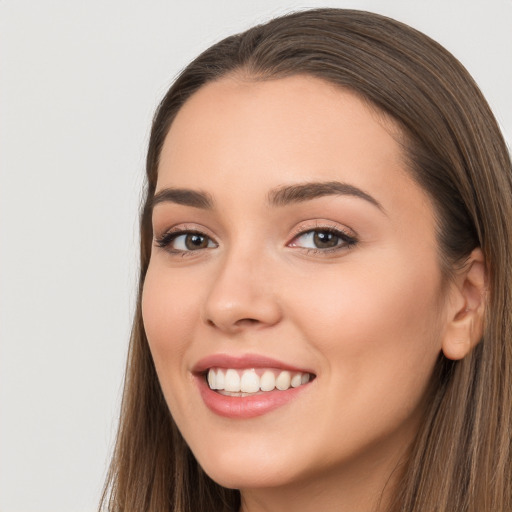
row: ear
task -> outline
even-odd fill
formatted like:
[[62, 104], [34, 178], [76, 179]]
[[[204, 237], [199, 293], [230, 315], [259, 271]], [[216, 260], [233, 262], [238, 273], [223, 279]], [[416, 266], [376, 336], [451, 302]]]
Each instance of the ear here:
[[448, 359], [459, 360], [465, 357], [480, 341], [483, 335], [485, 310], [487, 299], [487, 275], [484, 256], [480, 248], [475, 248], [462, 269], [457, 274], [452, 285], [448, 305], [448, 312], [447, 325], [442, 342], [442, 349], [444, 354]]

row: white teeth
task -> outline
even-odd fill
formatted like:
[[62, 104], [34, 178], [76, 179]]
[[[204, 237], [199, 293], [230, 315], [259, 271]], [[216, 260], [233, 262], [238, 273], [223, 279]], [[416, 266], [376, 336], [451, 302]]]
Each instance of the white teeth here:
[[224, 391], [232, 393], [256, 393], [260, 391], [267, 392], [277, 389], [283, 391], [291, 387], [296, 388], [309, 382], [311, 376], [307, 373], [297, 372], [292, 375], [291, 372], [285, 370], [281, 371], [269, 369], [265, 370], [262, 374], [254, 369], [239, 370], [233, 369], [212, 369], [208, 370], [207, 379], [209, 387], [213, 390]]
[[226, 372], [225, 377], [224, 390], [231, 392], [240, 392], [240, 383], [241, 379], [237, 371], [233, 369], [228, 369]]
[[242, 392], [253, 393], [259, 391], [260, 387], [260, 380], [258, 376], [254, 370], [247, 370], [243, 372], [241, 379], [241, 385], [240, 387]]
[[210, 370], [208, 373], [207, 377], [208, 383], [210, 388], [214, 390], [218, 389], [216, 383], [216, 374], [214, 370]]
[[290, 372], [286, 371], [282, 371], [279, 375], [276, 380], [276, 388], [280, 390], [285, 390], [289, 389], [291, 382], [291, 377]]
[[294, 388], [299, 387], [302, 383], [302, 377], [300, 373], [296, 374], [295, 373], [291, 379], [291, 386]]
[[[224, 389], [225, 385], [225, 377], [223, 371], [219, 369], [216, 373], [216, 388], [211, 388], [214, 389], [220, 389], [220, 390]], [[213, 372], [213, 370], [210, 370], [210, 372]], [[309, 374], [308, 376], [308, 381], [309, 379]]]
[[260, 382], [260, 387], [261, 391], [272, 391], [275, 387], [275, 377], [273, 372], [266, 370], [261, 377]]

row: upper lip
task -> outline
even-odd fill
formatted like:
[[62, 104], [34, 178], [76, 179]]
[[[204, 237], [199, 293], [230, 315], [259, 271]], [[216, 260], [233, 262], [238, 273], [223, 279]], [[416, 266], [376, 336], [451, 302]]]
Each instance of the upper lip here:
[[256, 354], [246, 354], [235, 356], [221, 353], [207, 356], [201, 359], [193, 366], [192, 371], [195, 373], [204, 373], [209, 369], [215, 367], [233, 369], [262, 368], [273, 368], [291, 371], [314, 374], [313, 372], [307, 369], [295, 366], [273, 358]]

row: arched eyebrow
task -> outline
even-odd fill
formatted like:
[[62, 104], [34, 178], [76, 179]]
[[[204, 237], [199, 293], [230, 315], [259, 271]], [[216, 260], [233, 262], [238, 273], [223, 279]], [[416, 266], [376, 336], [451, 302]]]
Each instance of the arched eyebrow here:
[[[366, 201], [375, 206], [385, 213], [383, 206], [373, 197], [359, 188], [349, 184], [335, 181], [327, 182], [312, 182], [297, 184], [280, 186], [272, 190], [268, 193], [268, 203], [276, 208], [290, 204], [303, 202], [330, 195], [341, 195], [357, 197]], [[214, 201], [211, 195], [203, 191], [183, 188], [165, 188], [156, 193], [151, 202], [151, 207], [164, 202], [168, 202], [203, 209], [214, 209]]]
[[279, 187], [269, 192], [268, 197], [269, 203], [274, 206], [284, 206], [288, 204], [302, 202], [325, 196], [334, 195], [341, 195], [357, 197], [370, 203], [385, 213], [385, 210], [379, 201], [361, 189], [352, 185], [346, 183], [335, 181], [327, 182], [310, 182]]
[[204, 209], [212, 209], [214, 204], [212, 197], [206, 192], [180, 188], [165, 188], [155, 194], [151, 202], [152, 208], [159, 203], [167, 202]]

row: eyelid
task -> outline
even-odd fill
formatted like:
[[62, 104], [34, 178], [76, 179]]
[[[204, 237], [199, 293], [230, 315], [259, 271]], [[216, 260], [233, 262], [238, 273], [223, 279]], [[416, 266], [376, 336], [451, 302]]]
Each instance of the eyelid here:
[[196, 232], [207, 236], [213, 239], [217, 237], [211, 232], [211, 230], [200, 224], [192, 223], [180, 223], [169, 226], [163, 229], [158, 230], [154, 229], [154, 239], [167, 235], [166, 234], [186, 232]]
[[327, 231], [338, 232], [349, 238], [358, 239], [357, 233], [352, 229], [346, 226], [333, 222], [335, 221], [321, 220], [316, 220], [312, 221], [303, 221], [294, 228], [291, 234], [291, 239], [290, 241], [302, 234], [311, 231], [319, 231], [323, 230]]

